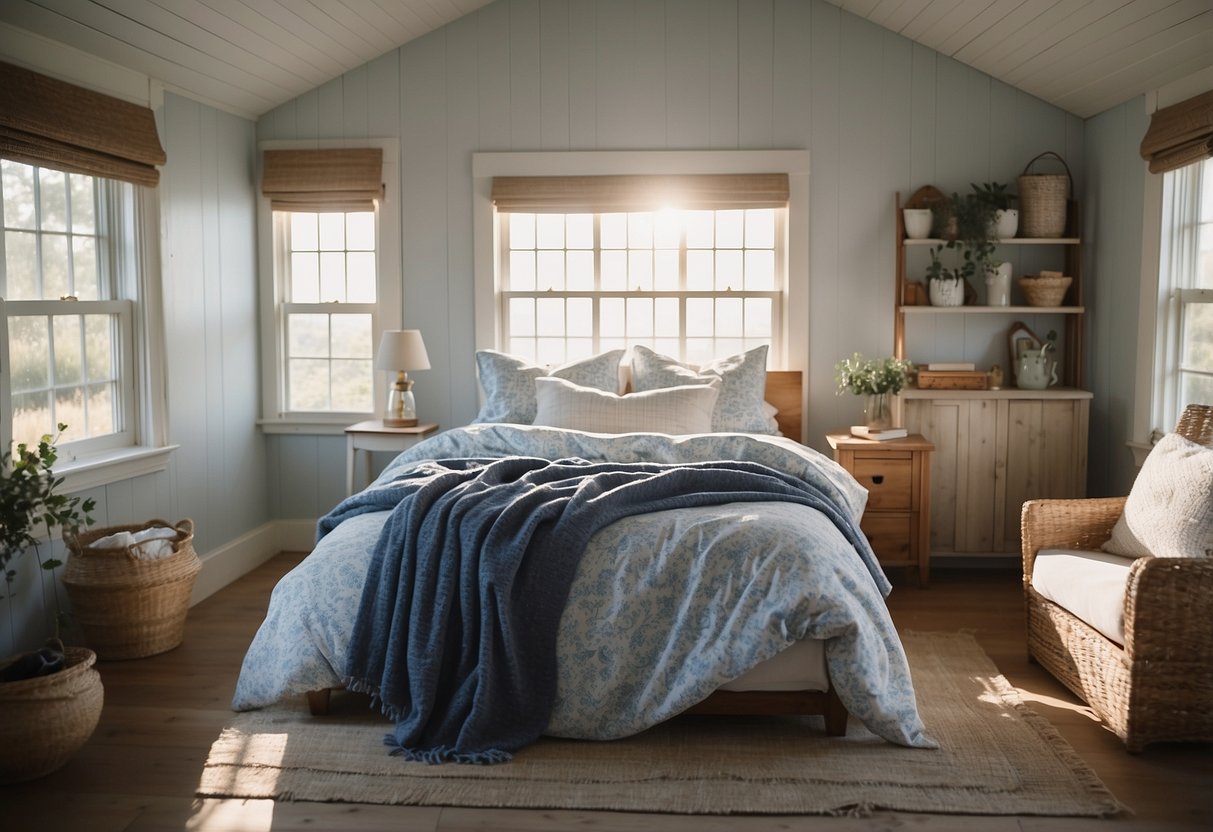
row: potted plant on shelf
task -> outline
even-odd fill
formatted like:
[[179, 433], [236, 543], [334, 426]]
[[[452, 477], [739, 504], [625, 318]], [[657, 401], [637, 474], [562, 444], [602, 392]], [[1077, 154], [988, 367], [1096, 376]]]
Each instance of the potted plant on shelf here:
[[[931, 262], [927, 269], [928, 288], [932, 306], [962, 306], [965, 302], [967, 288], [975, 298], [976, 294], [970, 282], [972, 278], [996, 273], [1000, 265], [993, 261], [996, 240], [994, 227], [996, 210], [992, 202], [976, 192], [962, 195], [955, 193], [936, 206], [937, 215], [945, 228], [945, 243], [931, 248]], [[946, 250], [952, 252], [950, 266], [944, 264], [940, 256]]]
[[[59, 639], [63, 618], [53, 577], [57, 635], [42, 649], [0, 661], [0, 783], [18, 782], [44, 776], [65, 764], [92, 734], [99, 720], [104, 692], [91, 649], [63, 646]], [[38, 557], [40, 540], [34, 533], [42, 526], [48, 536], [57, 527], [70, 534], [90, 523], [95, 501], [56, 493], [63, 480], [51, 470], [56, 459], [55, 438], [45, 434], [34, 451], [19, 443], [14, 454], [6, 450], [0, 460], [0, 565], [5, 577], [5, 601], [12, 597], [18, 561], [31, 552]], [[53, 557], [40, 562], [42, 569], [53, 570], [62, 563]], [[58, 425], [60, 435], [67, 425]]]
[[1009, 192], [1007, 183], [990, 182], [981, 184], [971, 183], [974, 197], [993, 212], [991, 229], [988, 235], [996, 239], [1009, 239], [1015, 237], [1018, 230], [1018, 210], [1012, 207], [1019, 198], [1013, 193]]
[[837, 386], [837, 394], [848, 393], [864, 397], [864, 424], [869, 428], [882, 429], [892, 427], [891, 397], [904, 388], [908, 381], [912, 365], [910, 361], [892, 357], [876, 359], [865, 359], [863, 355], [857, 352], [850, 357], [835, 364], [835, 378]]

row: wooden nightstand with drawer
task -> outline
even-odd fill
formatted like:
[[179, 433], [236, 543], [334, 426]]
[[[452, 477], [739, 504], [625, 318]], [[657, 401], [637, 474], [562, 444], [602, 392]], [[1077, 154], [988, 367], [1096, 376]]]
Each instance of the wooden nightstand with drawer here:
[[869, 496], [860, 525], [882, 565], [886, 567], [917, 567], [919, 584], [925, 588], [929, 580], [930, 500], [930, 458], [935, 446], [920, 434], [911, 434], [900, 440], [876, 441], [853, 437], [847, 429], [827, 433], [827, 440], [834, 451], [834, 458], [868, 490]]

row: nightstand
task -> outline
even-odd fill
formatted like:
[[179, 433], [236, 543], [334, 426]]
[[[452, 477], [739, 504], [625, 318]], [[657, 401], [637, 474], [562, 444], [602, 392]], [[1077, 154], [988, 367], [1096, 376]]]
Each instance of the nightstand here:
[[437, 424], [430, 423], [407, 427], [386, 427], [381, 420], [368, 420], [350, 426], [345, 429], [347, 441], [347, 465], [346, 488], [347, 495], [354, 493], [354, 476], [358, 451], [364, 451], [368, 475], [366, 485], [370, 484], [371, 478], [369, 474], [371, 461], [370, 455], [371, 451], [403, 451], [425, 438], [438, 432], [439, 428]]
[[935, 445], [918, 433], [897, 440], [877, 441], [854, 437], [844, 428], [827, 434], [827, 440], [834, 451], [834, 459], [870, 492], [860, 525], [883, 567], [917, 567], [920, 586], [926, 587], [929, 579], [930, 507], [930, 457]]

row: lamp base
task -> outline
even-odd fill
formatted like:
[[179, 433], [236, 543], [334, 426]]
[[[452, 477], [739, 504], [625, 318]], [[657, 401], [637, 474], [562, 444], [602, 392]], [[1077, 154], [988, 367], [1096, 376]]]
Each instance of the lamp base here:
[[405, 418], [385, 417], [382, 424], [386, 427], [413, 427], [419, 424], [418, 418]]

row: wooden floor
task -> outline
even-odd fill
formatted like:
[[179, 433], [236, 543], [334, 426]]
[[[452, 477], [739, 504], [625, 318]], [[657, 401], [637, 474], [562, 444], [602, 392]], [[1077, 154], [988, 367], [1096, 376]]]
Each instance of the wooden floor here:
[[935, 570], [929, 590], [899, 583], [889, 601], [899, 629], [972, 631], [1007, 678], [1037, 710], [1055, 723], [1064, 736], [1135, 815], [1121, 820], [1080, 820], [1059, 818], [947, 816], [881, 812], [867, 818], [779, 817], [712, 817], [600, 812], [501, 810], [197, 799], [194, 790], [211, 743], [231, 716], [229, 705], [243, 654], [264, 614], [274, 582], [299, 559], [299, 555], [280, 555], [191, 610], [185, 645], [167, 654], [140, 660], [98, 664], [105, 688], [105, 709], [95, 736], [63, 770], [32, 783], [0, 788], [0, 829], [106, 832], [121, 830], [394, 830], [601, 830], [605, 831], [686, 830], [697, 832], [816, 829], [845, 830], [1050, 830], [1213, 829], [1213, 746], [1197, 745], [1155, 746], [1133, 757], [1073, 697], [1025, 657], [1019, 574], [1000, 570]]

